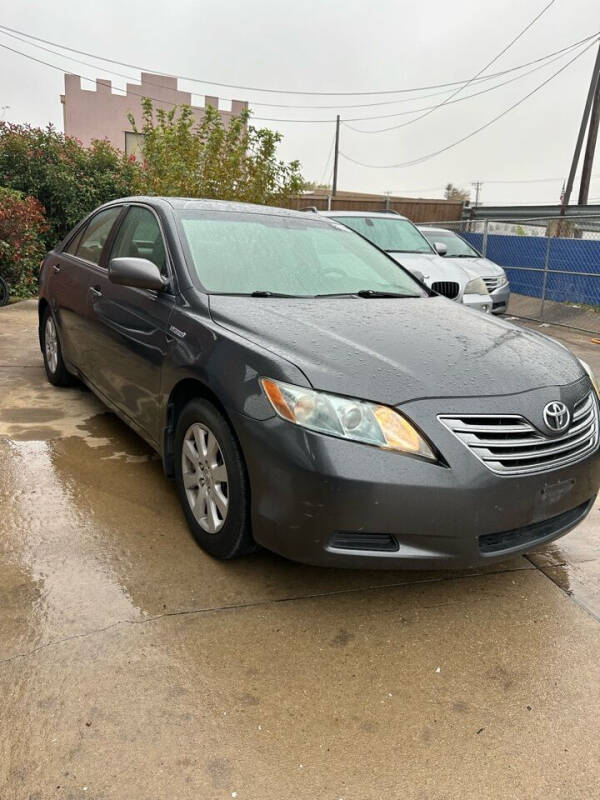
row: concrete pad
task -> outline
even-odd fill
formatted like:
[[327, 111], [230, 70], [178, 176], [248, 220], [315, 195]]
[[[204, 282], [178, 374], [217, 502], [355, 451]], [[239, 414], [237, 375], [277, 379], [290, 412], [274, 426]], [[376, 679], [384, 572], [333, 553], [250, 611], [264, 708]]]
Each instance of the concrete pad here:
[[522, 317], [539, 318], [543, 315], [544, 320], [560, 325], [576, 328], [598, 334], [600, 333], [600, 314], [595, 307], [574, 303], [546, 300], [542, 307], [541, 297], [532, 297], [511, 292], [508, 310], [509, 315], [514, 315]]
[[31, 365], [38, 367], [41, 359], [37, 329], [38, 320], [37, 315], [37, 301], [33, 299], [0, 308], [0, 369], [14, 365], [27, 366]]
[[29, 798], [262, 798], [318, 798], [370, 800], [385, 798], [584, 798], [596, 796], [600, 750], [597, 732], [600, 648], [597, 623], [536, 570], [279, 603], [261, 603], [253, 607], [169, 617], [138, 624], [123, 624], [4, 663], [1, 671], [3, 751], [0, 774], [6, 800]]

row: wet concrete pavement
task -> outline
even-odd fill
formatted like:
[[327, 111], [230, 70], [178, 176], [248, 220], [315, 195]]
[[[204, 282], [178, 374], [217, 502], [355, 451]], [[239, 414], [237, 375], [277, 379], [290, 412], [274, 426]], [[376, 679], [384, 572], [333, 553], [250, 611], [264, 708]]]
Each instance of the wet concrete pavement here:
[[[288, 797], [333, 800], [595, 797], [600, 776], [600, 584], [599, 505], [576, 531], [551, 546], [486, 570], [457, 573], [334, 571], [293, 564], [264, 552], [236, 563], [216, 563], [199, 550], [189, 535], [171, 483], [165, 480], [158, 460], [144, 443], [83, 389], [57, 390], [46, 383], [37, 344], [35, 303], [23, 303], [0, 310], [0, 699], [0, 800], [92, 799], [96, 800], [263, 799]], [[600, 349], [588, 336], [546, 327], [543, 331], [561, 338], [600, 372]]]

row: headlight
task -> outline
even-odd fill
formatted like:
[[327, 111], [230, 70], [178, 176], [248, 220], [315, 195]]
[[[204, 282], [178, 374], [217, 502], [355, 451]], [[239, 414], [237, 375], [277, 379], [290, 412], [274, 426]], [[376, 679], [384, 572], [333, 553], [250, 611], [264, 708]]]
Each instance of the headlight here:
[[578, 359], [589, 377], [596, 394], [600, 398], [600, 390], [597, 382], [591, 368], [584, 360]]
[[507, 276], [505, 272], [501, 272], [503, 273], [499, 276], [497, 287], [498, 288], [502, 287], [508, 284], [508, 280]]
[[436, 457], [430, 447], [408, 420], [390, 407], [320, 392], [262, 377], [261, 382], [264, 391], [276, 412], [281, 418], [305, 428], [322, 433], [416, 456], [435, 461]]
[[488, 290], [486, 284], [482, 278], [476, 278], [469, 281], [465, 287], [464, 294], [481, 294], [488, 295]]

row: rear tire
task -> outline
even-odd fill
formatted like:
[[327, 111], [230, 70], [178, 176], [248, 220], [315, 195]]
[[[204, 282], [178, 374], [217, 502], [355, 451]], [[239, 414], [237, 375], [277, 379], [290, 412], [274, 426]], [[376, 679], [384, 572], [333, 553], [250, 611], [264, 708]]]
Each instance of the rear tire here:
[[189, 401], [182, 411], [177, 422], [175, 437], [175, 478], [179, 497], [189, 526], [199, 545], [212, 556], [219, 559], [233, 559], [253, 552], [256, 548], [250, 529], [250, 497], [247, 473], [240, 447], [227, 420], [213, 404], [200, 398]]
[[47, 377], [50, 383], [56, 386], [60, 386], [65, 387], [73, 384], [74, 380], [73, 376], [67, 370], [64, 363], [55, 320], [50, 307], [46, 307], [42, 318], [41, 333], [41, 341], [44, 364]]
[[7, 305], [10, 297], [9, 290], [8, 286], [5, 280], [0, 276], [0, 307]]

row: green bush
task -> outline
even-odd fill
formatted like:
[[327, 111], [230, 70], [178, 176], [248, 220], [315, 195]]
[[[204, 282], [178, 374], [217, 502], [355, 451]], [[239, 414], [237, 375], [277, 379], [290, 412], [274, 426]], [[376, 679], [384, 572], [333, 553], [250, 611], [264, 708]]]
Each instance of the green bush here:
[[25, 196], [18, 192], [0, 187], [0, 274], [7, 281], [11, 295], [15, 297], [28, 297], [36, 293], [40, 261], [46, 249], [43, 238], [48, 229], [41, 204], [34, 198]]
[[277, 159], [276, 150], [283, 136], [266, 128], [258, 129], [249, 124], [250, 114], [246, 110], [238, 116], [232, 116], [225, 125], [219, 111], [207, 105], [202, 121], [197, 123], [189, 106], [184, 105], [170, 110], [154, 109], [151, 99], [143, 98], [143, 126], [139, 130], [132, 115], [128, 118], [134, 131], [143, 135], [143, 168], [136, 173], [136, 191], [142, 194], [193, 197], [238, 201], [274, 205], [303, 190], [304, 184], [298, 160], [287, 163]]
[[0, 185], [36, 198], [44, 207], [49, 228], [44, 235], [46, 248], [50, 249], [67, 234], [74, 225], [103, 202], [132, 194], [134, 179], [141, 166], [111, 145], [108, 141], [94, 141], [90, 147], [84, 147], [80, 141], [56, 131], [51, 125], [44, 129], [2, 122], [0, 126]]

